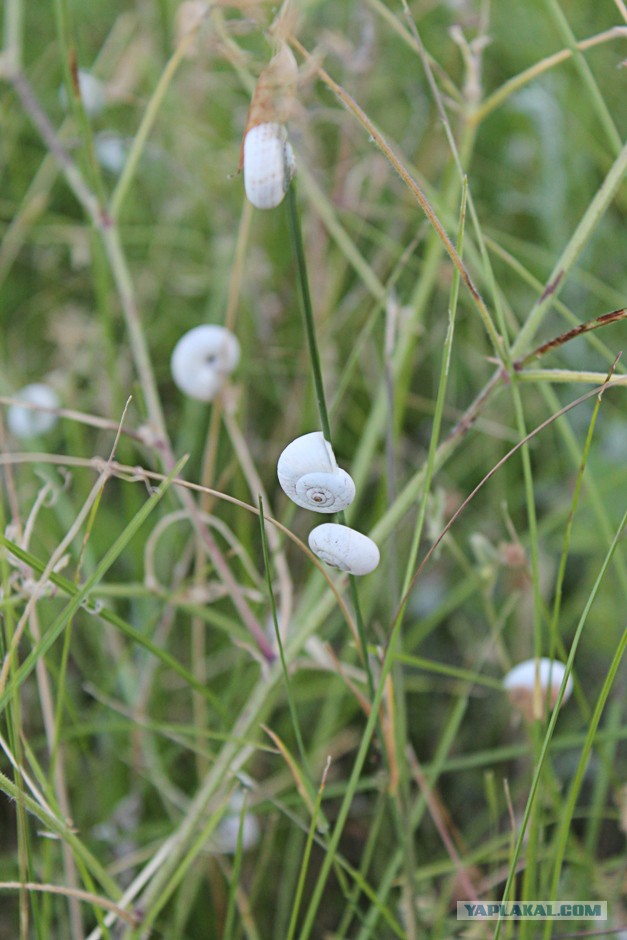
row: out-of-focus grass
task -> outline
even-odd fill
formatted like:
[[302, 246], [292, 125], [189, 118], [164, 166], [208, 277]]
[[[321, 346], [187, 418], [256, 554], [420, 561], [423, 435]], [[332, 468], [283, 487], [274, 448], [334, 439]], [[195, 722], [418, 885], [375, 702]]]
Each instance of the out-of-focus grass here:
[[[31, 556], [2, 555], [2, 739], [0, 823], [0, 937], [142, 937], [286, 937], [377, 937], [463, 936], [454, 914], [457, 898], [500, 899], [509, 873], [513, 898], [606, 899], [618, 930], [624, 843], [624, 670], [605, 682], [623, 640], [627, 568], [620, 538], [583, 626], [574, 661], [575, 692], [548, 739], [546, 724], [528, 728], [515, 717], [498, 683], [513, 662], [554, 651], [564, 662], [625, 509], [625, 388], [605, 390], [585, 467], [580, 467], [595, 400], [584, 402], [530, 440], [526, 484], [520, 450], [488, 481], [454, 524], [410, 590], [394, 648], [388, 647], [421, 509], [425, 512], [418, 561], [467, 495], [521, 437], [587, 389], [582, 372], [606, 374], [627, 339], [624, 321], [574, 340], [529, 366], [570, 371], [569, 383], [503, 376], [475, 414], [471, 404], [495, 374], [494, 350], [468, 289], [460, 286], [431, 492], [425, 503], [424, 483], [454, 284], [454, 268], [415, 199], [377, 144], [325, 84], [320, 66], [356, 101], [426, 195], [454, 243], [459, 228], [462, 185], [403, 4], [314, 2], [298, 8], [292, 33], [315, 58], [300, 61], [297, 103], [289, 129], [298, 164], [297, 192], [335, 453], [359, 484], [349, 523], [380, 538], [381, 566], [357, 585], [381, 715], [367, 720], [368, 684], [346, 613], [302, 548], [266, 521], [271, 576], [289, 669], [289, 692], [279, 661], [261, 667], [246, 624], [202, 546], [197, 511], [172, 486], [31, 673], [19, 668], [64, 613], [73, 593], [63, 582], [32, 587], [42, 569], [85, 509], [87, 519], [69, 539], [56, 571], [81, 589], [141, 511], [158, 478], [189, 453], [183, 476], [250, 505], [196, 494], [251, 617], [274, 637], [258, 517], [258, 475], [266, 509], [303, 541], [319, 518], [287, 504], [274, 475], [278, 454], [293, 437], [319, 426], [285, 206], [265, 214], [245, 207], [238, 165], [251, 88], [273, 51], [268, 31], [276, 11], [263, 3], [208, 7], [193, 57], [177, 59], [177, 4], [29, 4], [7, 0], [0, 91], [0, 300], [1, 346], [0, 395], [8, 398], [29, 381], [53, 385], [66, 409], [110, 420], [99, 428], [67, 415], [42, 439], [21, 443], [7, 429], [2, 405], [3, 532]], [[567, 44], [556, 2], [481, 5], [463, 1], [410, 5], [469, 184], [462, 256], [496, 326], [520, 359], [545, 339], [625, 304], [624, 73], [625, 24], [619, 3], [564, 5], [567, 24], [585, 51], [544, 69]], [[224, 323], [228, 315], [242, 347], [241, 362], [224, 397], [210, 406], [184, 400], [169, 376], [170, 353], [181, 333], [202, 322]], [[108, 104], [98, 116], [66, 115], [58, 92], [73, 58], [105, 82]], [[261, 838], [231, 858], [214, 839], [243, 774]], [[92, 225], [41, 131], [38, 106], [105, 211]], [[550, 628], [559, 562], [579, 474], [583, 485], [574, 518], [553, 651]], [[114, 469], [91, 516], [87, 500], [131, 395], [115, 457], [128, 471]], [[150, 131], [119, 202], [115, 194], [122, 167], [103, 166], [103, 153], [128, 155], [142, 126]], [[142, 914], [145, 929], [111, 926], [96, 896]], [[512, 854], [536, 771], [538, 786], [514, 879]], [[566, 270], [532, 330], [525, 326], [558, 263]], [[75, 901], [16, 882], [90, 894]], [[534, 70], [512, 95], [492, 96], [527, 70]], [[590, 732], [595, 704], [608, 693], [596, 736]], [[317, 792], [322, 802], [310, 854], [308, 841]], [[166, 424], [156, 427], [151, 370]], [[537, 924], [525, 923], [519, 936], [538, 936]], [[333, 576], [352, 615], [351, 593]], [[300, 756], [294, 720], [301, 731], [307, 760]], [[585, 774], [577, 761], [593, 745]]]

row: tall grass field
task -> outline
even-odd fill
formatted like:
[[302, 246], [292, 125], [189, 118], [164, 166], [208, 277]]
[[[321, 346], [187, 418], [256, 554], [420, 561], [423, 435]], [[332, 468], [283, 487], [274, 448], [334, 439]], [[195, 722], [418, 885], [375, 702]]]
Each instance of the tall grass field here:
[[136, 0], [3, 0], [0, 57], [0, 940], [546, 940], [627, 936], [627, 674], [623, 660], [627, 638], [627, 9], [624, 0]]

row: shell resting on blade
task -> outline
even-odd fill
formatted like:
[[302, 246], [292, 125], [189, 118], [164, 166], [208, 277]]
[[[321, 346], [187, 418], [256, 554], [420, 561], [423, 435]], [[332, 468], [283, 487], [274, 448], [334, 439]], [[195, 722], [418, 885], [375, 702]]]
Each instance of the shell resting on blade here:
[[292, 149], [287, 139], [287, 131], [283, 125], [276, 123], [263, 123], [254, 126], [246, 133], [243, 149], [243, 171], [246, 196], [252, 205], [260, 209], [272, 209], [279, 205], [283, 199], [295, 172], [295, 162]]
[[286, 494], [299, 506], [323, 513], [333, 513], [348, 507], [354, 498], [355, 492], [354, 484], [350, 475], [338, 467], [332, 448], [321, 432], [311, 432], [296, 439], [289, 444], [280, 455], [277, 467], [277, 473], [280, 485]]
[[377, 545], [368, 537], [347, 526], [331, 523], [325, 523], [313, 529], [309, 536], [309, 544], [311, 549], [322, 561], [331, 566], [355, 575], [365, 575], [373, 572], [379, 563], [380, 555]]

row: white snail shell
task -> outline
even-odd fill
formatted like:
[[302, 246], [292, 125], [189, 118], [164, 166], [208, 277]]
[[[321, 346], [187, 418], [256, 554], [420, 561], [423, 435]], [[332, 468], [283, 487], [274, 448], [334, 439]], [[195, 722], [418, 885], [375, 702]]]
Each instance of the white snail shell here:
[[179, 339], [173, 351], [171, 361], [171, 371], [175, 383], [181, 391], [193, 398], [206, 402], [211, 401], [223, 386], [228, 376], [236, 366], [240, 357], [240, 345], [234, 334], [222, 326], [205, 324], [191, 329]]
[[96, 134], [94, 141], [95, 154], [99, 164], [104, 169], [113, 174], [120, 174], [125, 165], [130, 147], [130, 141], [113, 131], [104, 130]]
[[[79, 69], [77, 73], [77, 77], [80, 94], [84, 110], [90, 117], [95, 117], [101, 113], [106, 104], [106, 92], [105, 87], [102, 81], [85, 69]], [[59, 91], [59, 97], [62, 105], [67, 111], [68, 105], [67, 92], [64, 84]]]
[[285, 127], [277, 123], [262, 123], [251, 127], [244, 138], [243, 157], [244, 184], [246, 195], [253, 206], [260, 209], [272, 209], [280, 204], [295, 173], [295, 163], [293, 151], [288, 141]]
[[[550, 680], [549, 705], [553, 708], [566, 671], [564, 663], [546, 658], [540, 658], [539, 660], [531, 659], [520, 663], [507, 673], [503, 680], [503, 684], [513, 704], [531, 720], [535, 715], [534, 704], [536, 681], [539, 685], [540, 698], [539, 703], [544, 710]], [[564, 704], [570, 697], [573, 690], [573, 678], [569, 675], [562, 700]]]
[[[16, 403], [9, 407], [7, 418], [9, 429], [17, 437], [23, 439], [34, 437], [47, 432], [54, 427], [58, 419], [57, 415], [47, 410], [40, 411], [35, 409], [19, 407]], [[34, 383], [24, 387], [16, 394], [16, 398], [30, 404], [38, 406], [44, 409], [57, 409], [61, 405], [56, 392], [49, 386], [43, 383]]]
[[321, 432], [311, 432], [296, 439], [289, 444], [280, 455], [277, 467], [277, 473], [280, 485], [286, 494], [299, 506], [323, 513], [333, 513], [347, 508], [354, 499], [355, 487], [350, 475], [338, 467], [331, 445], [325, 439]]
[[229, 806], [213, 835], [212, 845], [217, 853], [224, 854], [236, 854], [241, 829], [242, 850], [247, 851], [254, 848], [260, 840], [261, 830], [257, 817], [249, 812], [245, 812], [242, 824], [240, 816], [244, 800], [243, 794], [239, 791], [235, 791], [229, 801]]
[[346, 572], [356, 575], [366, 575], [375, 570], [380, 560], [380, 554], [377, 545], [368, 537], [347, 526], [331, 523], [325, 523], [313, 529], [308, 539], [311, 550], [325, 563]]

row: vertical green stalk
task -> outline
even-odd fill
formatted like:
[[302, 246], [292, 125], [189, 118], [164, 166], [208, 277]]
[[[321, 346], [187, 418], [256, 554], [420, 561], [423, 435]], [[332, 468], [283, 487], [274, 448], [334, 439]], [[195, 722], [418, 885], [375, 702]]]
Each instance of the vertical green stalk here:
[[301, 733], [295, 705], [293, 698], [287, 665], [278, 621], [276, 605], [272, 583], [270, 559], [265, 528], [265, 522], [262, 498], [260, 494], [258, 503], [259, 507], [259, 517], [264, 564], [273, 620], [277, 642], [286, 689], [286, 694], [300, 756], [304, 767], [310, 779], [311, 774]]
[[24, 12], [24, 0], [6, 0], [4, 15], [4, 48], [8, 72], [15, 72], [21, 68]]
[[[587, 601], [577, 626], [566, 665], [566, 670], [544, 738], [532, 781], [528, 798], [510, 863], [508, 875], [501, 900], [505, 903], [510, 897], [523, 844], [532, 810], [535, 803], [550, 743], [554, 732], [568, 679], [571, 673], [575, 657], [588, 616], [627, 521], [627, 512], [625, 512], [618, 527]], [[614, 659], [597, 705], [585, 745], [588, 755], [600, 716], [601, 709], [605, 703], [619, 661], [619, 656], [624, 650], [626, 633]], [[496, 923], [493, 940], [499, 940], [504, 921], [500, 918]]]
[[[442, 354], [440, 377], [437, 394], [421, 502], [419, 509], [407, 565], [405, 579], [401, 596], [406, 594], [410, 586], [416, 566], [418, 551], [426, 514], [428, 496], [435, 471], [436, 455], [438, 446], [448, 380], [460, 281], [459, 272], [455, 269], [453, 273], [449, 310], [449, 321]], [[465, 177], [463, 182], [457, 243], [457, 250], [461, 258], [463, 247], [463, 236], [466, 212], [467, 180]]]
[[[332, 439], [325, 394], [312, 305], [311, 300], [304, 248], [296, 198], [295, 184], [292, 180], [286, 196], [289, 228], [296, 264], [298, 288], [305, 328], [319, 414], [323, 435], [331, 445]], [[374, 683], [370, 666], [364, 626], [355, 579], [353, 575], [349, 575], [350, 590], [355, 612], [355, 617], [362, 649], [362, 656], [367, 676], [370, 698], [374, 697]], [[345, 513], [341, 511], [336, 514], [341, 524], [345, 524]]]
[[[308, 280], [305, 255], [298, 211], [294, 183], [287, 191], [288, 220], [291, 238], [296, 262], [299, 293], [304, 321], [321, 424], [325, 439], [332, 444], [332, 440], [316, 334], [315, 325]], [[385, 741], [378, 714], [385, 684], [382, 679], [376, 695], [368, 654], [367, 643], [355, 577], [350, 574], [349, 579], [351, 594], [367, 678], [370, 696], [375, 714], [370, 716], [376, 721], [384, 759], [386, 754]], [[406, 877], [410, 896], [413, 882], [413, 858], [412, 849], [402, 822], [400, 801], [391, 793], [391, 809], [397, 834], [406, 849], [407, 857]], [[337, 513], [340, 524], [345, 524], [345, 515], [343, 511]], [[410, 925], [413, 920], [413, 901], [410, 901]]]
[[311, 300], [304, 247], [297, 204], [295, 183], [293, 180], [286, 194], [289, 229], [295, 258], [299, 296], [302, 311], [320, 420], [323, 433], [326, 440], [332, 444], [332, 439], [325, 394], [312, 305]]
[[545, 0], [545, 5], [572, 56], [572, 60], [582, 80], [582, 84], [586, 89], [614, 156], [619, 155], [622, 145], [622, 140], [588, 63], [584, 55], [578, 46], [576, 38], [558, 0]]
[[[601, 717], [627, 646], [627, 630], [624, 631], [611, 663], [588, 727], [585, 742], [582, 749], [578, 765], [560, 815], [556, 840], [556, 850], [553, 857], [554, 865], [549, 897], [557, 897], [560, 876], [576, 803], [587, 767], [594, 739]], [[553, 930], [554, 922], [548, 920], [545, 924], [544, 940], [550, 940]], [[625, 522], [624, 516], [621, 529]]]
[[[22, 884], [30, 880], [29, 875], [31, 868], [28, 835], [28, 817], [26, 811], [24, 797], [24, 785], [17, 769], [14, 773], [17, 827], [17, 860], [19, 879]], [[18, 684], [11, 684], [10, 696], [7, 701], [7, 724], [9, 744], [19, 766], [23, 766], [23, 753], [21, 735], [21, 714]], [[15, 627], [15, 620], [11, 606], [6, 606], [4, 613], [4, 630], [0, 632], [0, 651], [3, 660], [12, 647]], [[20, 888], [18, 904], [20, 940], [29, 940], [29, 894], [24, 888]], [[0, 560], [2, 571], [3, 597], [10, 597], [11, 591], [6, 553], [2, 553]], [[5, 530], [4, 502], [0, 498], [0, 532]], [[11, 680], [14, 675], [16, 661], [14, 656], [11, 661]], [[40, 919], [35, 915], [35, 929]]]
[[330, 758], [328, 758], [326, 767], [324, 772], [314, 808], [310, 825], [298, 882], [288, 930], [287, 940], [293, 940], [295, 933], [297, 920], [305, 884], [305, 879], [307, 872], [314, 837], [316, 830], [318, 816], [320, 811], [323, 793], [330, 764]]

